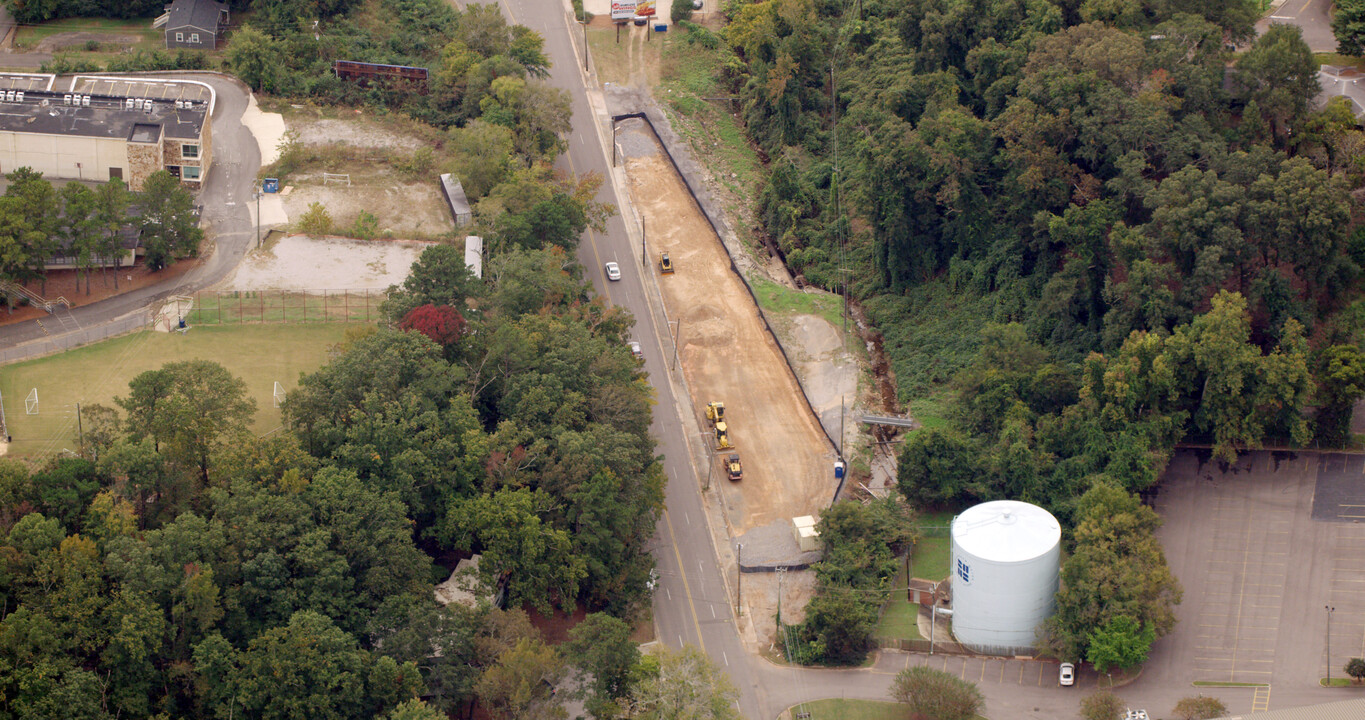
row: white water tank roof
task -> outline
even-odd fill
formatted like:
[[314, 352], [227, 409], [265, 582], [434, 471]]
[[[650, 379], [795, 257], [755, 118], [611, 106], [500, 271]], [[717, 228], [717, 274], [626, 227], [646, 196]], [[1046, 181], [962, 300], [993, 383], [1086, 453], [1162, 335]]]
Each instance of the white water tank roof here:
[[1003, 500], [987, 502], [971, 507], [959, 515], [952, 524], [952, 536], [957, 545], [978, 558], [1001, 563], [1026, 561], [1042, 556], [1056, 547], [1060, 540], [1060, 524], [1049, 512], [1038, 506], [1018, 501]]

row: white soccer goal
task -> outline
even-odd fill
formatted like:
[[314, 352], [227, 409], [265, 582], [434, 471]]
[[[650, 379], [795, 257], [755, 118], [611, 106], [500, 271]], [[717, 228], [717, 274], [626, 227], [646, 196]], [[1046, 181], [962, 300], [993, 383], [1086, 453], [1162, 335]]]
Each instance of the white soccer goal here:
[[277, 409], [281, 407], [286, 397], [285, 392], [281, 384], [278, 381], [274, 382], [273, 395], [273, 407]]
[[324, 185], [334, 182], [339, 183], [343, 183], [347, 186], [351, 186], [350, 174], [328, 173], [323, 172], [323, 177]]
[[25, 401], [26, 409], [26, 414], [35, 415], [39, 413], [39, 403], [37, 390], [36, 387], [31, 390]]

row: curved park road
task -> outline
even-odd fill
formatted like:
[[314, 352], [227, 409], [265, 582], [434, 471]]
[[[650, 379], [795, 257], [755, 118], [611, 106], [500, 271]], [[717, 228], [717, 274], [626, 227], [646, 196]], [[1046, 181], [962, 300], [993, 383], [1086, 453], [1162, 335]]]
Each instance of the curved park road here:
[[[199, 267], [176, 279], [71, 309], [71, 316], [86, 333], [143, 309], [158, 299], [207, 287], [219, 281], [239, 263], [255, 239], [256, 230], [249, 206], [261, 160], [260, 149], [254, 136], [240, 121], [250, 99], [247, 88], [235, 79], [212, 73], [142, 73], [135, 76], [195, 80], [209, 84], [216, 91], [216, 104], [211, 118], [214, 143], [212, 165], [197, 201], [203, 208], [203, 219], [211, 227], [212, 250]], [[35, 320], [0, 327], [0, 362], [9, 362], [50, 352], [54, 346]], [[110, 335], [141, 325], [135, 321], [116, 325]], [[57, 87], [70, 80], [59, 78]]]

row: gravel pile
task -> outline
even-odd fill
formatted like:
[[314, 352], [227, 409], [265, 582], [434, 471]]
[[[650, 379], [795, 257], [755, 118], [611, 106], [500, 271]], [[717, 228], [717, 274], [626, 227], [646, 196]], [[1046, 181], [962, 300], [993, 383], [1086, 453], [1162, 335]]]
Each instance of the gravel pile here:
[[735, 542], [744, 546], [740, 552], [741, 568], [747, 572], [771, 572], [780, 568], [791, 569], [802, 569], [819, 560], [823, 554], [819, 552], [801, 552], [794, 536], [791, 520], [782, 519], [761, 527], [756, 528], [736, 538]]

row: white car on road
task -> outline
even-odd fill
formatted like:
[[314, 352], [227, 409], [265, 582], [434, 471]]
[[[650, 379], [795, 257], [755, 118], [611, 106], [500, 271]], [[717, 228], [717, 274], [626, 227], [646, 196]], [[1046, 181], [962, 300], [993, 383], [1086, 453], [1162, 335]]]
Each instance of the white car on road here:
[[605, 272], [608, 280], [613, 281], [619, 281], [621, 278], [621, 271], [619, 265], [615, 262], [607, 262], [605, 265]]

